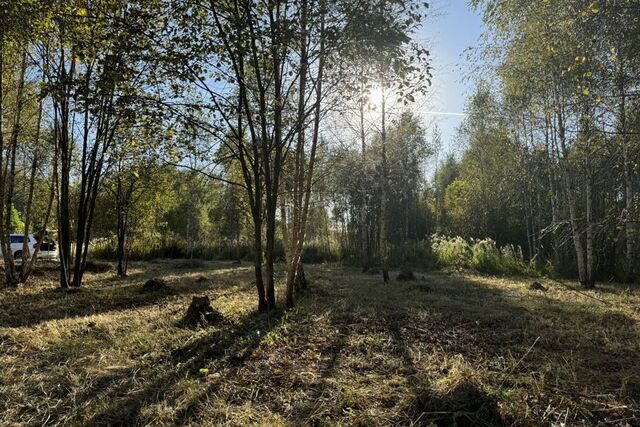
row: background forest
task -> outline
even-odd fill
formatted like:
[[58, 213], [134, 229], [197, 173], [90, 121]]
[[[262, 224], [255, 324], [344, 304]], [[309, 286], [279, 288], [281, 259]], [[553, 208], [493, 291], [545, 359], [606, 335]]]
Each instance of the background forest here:
[[[286, 1], [264, 10], [233, 2], [203, 8], [198, 2], [131, 1], [45, 2], [22, 0], [4, 4], [1, 40], [2, 76], [2, 248], [6, 248], [8, 232], [47, 233], [59, 241], [62, 262], [61, 285], [79, 286], [86, 257], [118, 260], [118, 273], [125, 276], [128, 261], [162, 257], [255, 260], [257, 267], [287, 260], [294, 280], [299, 262], [342, 262], [370, 268], [456, 266], [492, 273], [539, 273], [576, 278], [588, 288], [598, 280], [634, 281], [638, 275], [640, 112], [637, 96], [640, 72], [640, 9], [634, 1], [525, 2], [476, 1], [490, 33], [476, 50], [477, 82], [455, 141], [443, 141], [437, 127], [427, 129], [412, 107], [430, 86], [429, 52], [410, 38], [430, 9], [415, 2], [363, 0], [358, 9], [339, 2]], [[5, 256], [7, 283], [28, 278], [28, 271], [16, 272], [10, 255]], [[456, 155], [443, 146], [460, 147]]]

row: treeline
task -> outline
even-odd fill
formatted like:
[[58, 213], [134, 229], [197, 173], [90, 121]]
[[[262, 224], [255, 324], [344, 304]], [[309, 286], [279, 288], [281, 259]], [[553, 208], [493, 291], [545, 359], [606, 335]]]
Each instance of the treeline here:
[[482, 59], [498, 69], [496, 82], [482, 82], [468, 104], [468, 115], [460, 130], [460, 137], [466, 148], [460, 160], [449, 159], [440, 167], [435, 180], [439, 222], [447, 230], [463, 236], [488, 236], [502, 243], [520, 244], [528, 258], [557, 273], [578, 277], [583, 286], [592, 287], [596, 280], [637, 280], [640, 264], [638, 234], [640, 215], [640, 198], [637, 190], [640, 184], [640, 106], [638, 100], [640, 77], [640, 5], [633, 1], [581, 1], [535, 2], [512, 0], [476, 2], [485, 9], [485, 19], [492, 36], [482, 50]]
[[[37, 248], [24, 249], [20, 269], [15, 266], [8, 233], [16, 231], [57, 238], [61, 262], [60, 287], [80, 287], [88, 256], [116, 258], [120, 275], [126, 275], [128, 260], [163, 256], [243, 258], [253, 260], [259, 310], [275, 307], [274, 262], [286, 262], [286, 305], [293, 306], [296, 289], [305, 286], [303, 260], [351, 262], [369, 270], [380, 269], [383, 281], [388, 281], [390, 267], [451, 265], [495, 273], [539, 270], [577, 276], [586, 287], [604, 279], [632, 280], [638, 276], [638, 255], [640, 123], [638, 111], [640, 9], [634, 1], [574, 2], [478, 1], [491, 34], [481, 52], [481, 62], [497, 68], [496, 79], [479, 83], [459, 132], [462, 155], [436, 159], [443, 144], [437, 131], [430, 134], [411, 111], [416, 98], [427, 92], [431, 77], [428, 51], [412, 39], [429, 8], [424, 3], [410, 0], [366, 0], [350, 1], [292, 0], [209, 2], [154, 0], [54, 0], [42, 1], [16, 0], [3, 5], [0, 32], [0, 239], [7, 285], [28, 281]], [[426, 163], [436, 161], [435, 177], [425, 177]]]
[[[318, 194], [331, 162], [325, 130], [328, 117], [354, 105], [362, 114], [369, 109], [371, 93], [375, 87], [407, 106], [429, 85], [428, 51], [412, 40], [428, 8], [424, 2], [396, 0], [323, 1], [301, 0], [202, 2], [91, 0], [20, 0], [2, 4], [0, 34], [0, 130], [0, 200], [0, 237], [8, 286], [26, 280], [36, 257], [27, 260], [31, 248], [24, 248], [21, 269], [15, 267], [8, 234], [13, 231], [38, 234], [39, 244], [47, 231], [58, 240], [61, 288], [81, 287], [89, 250], [102, 238], [114, 239], [119, 275], [126, 275], [127, 260], [136, 244], [155, 247], [157, 241], [179, 240], [189, 257], [206, 241], [251, 246], [259, 310], [275, 307], [274, 264], [282, 256], [287, 264], [286, 305], [293, 306], [296, 287], [304, 286], [302, 255], [308, 239], [326, 218], [325, 198]], [[390, 212], [395, 154], [387, 149], [394, 124], [383, 103], [376, 117], [376, 140], [373, 152], [379, 154], [378, 194], [382, 218]], [[389, 231], [381, 220], [378, 236], [385, 281], [388, 277]], [[19, 209], [24, 226], [12, 222]]]

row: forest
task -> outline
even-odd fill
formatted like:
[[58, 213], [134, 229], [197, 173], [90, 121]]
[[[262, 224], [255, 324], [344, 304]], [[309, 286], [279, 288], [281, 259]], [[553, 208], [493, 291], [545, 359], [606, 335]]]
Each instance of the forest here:
[[640, 157], [640, 7], [638, 0], [470, 0], [466, 6], [482, 29], [482, 37], [460, 55], [469, 89], [454, 133], [427, 119], [423, 110], [442, 78], [434, 45], [424, 40], [424, 31], [456, 2], [405, 0], [0, 0], [0, 251], [3, 257], [0, 315], [0, 425], [635, 425], [640, 422]]

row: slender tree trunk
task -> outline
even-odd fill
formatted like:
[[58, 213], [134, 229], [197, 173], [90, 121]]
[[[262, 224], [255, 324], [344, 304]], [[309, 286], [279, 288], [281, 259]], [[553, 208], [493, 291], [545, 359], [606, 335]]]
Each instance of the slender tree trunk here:
[[569, 163], [568, 152], [565, 139], [565, 130], [562, 110], [558, 114], [558, 126], [559, 138], [563, 154], [564, 176], [566, 186], [565, 191], [567, 196], [572, 236], [576, 257], [579, 280], [582, 285], [587, 284], [587, 278], [585, 262], [585, 253], [582, 241], [580, 226], [577, 218], [575, 193], [572, 182], [572, 177], [571, 168]]
[[[3, 169], [4, 148], [4, 133], [1, 131], [4, 127], [4, 99], [5, 95], [4, 90], [4, 30], [3, 26], [0, 26], [0, 201], [4, 202], [5, 182], [5, 173]], [[11, 255], [9, 237], [9, 233], [4, 230], [4, 203], [0, 208], [0, 248], [2, 252], [5, 268], [10, 262], [8, 258]], [[7, 285], [12, 285], [11, 277], [7, 277], [5, 272], [5, 281]]]
[[591, 143], [590, 126], [588, 114], [588, 108], [584, 115], [584, 124], [583, 129], [585, 141], [585, 156], [586, 178], [586, 267], [586, 279], [583, 285], [588, 288], [593, 288], [595, 285], [593, 274], [594, 250], [593, 231], [593, 219], [592, 221], [593, 211], [592, 191], [593, 181], [591, 158]]
[[[117, 207], [117, 258], [118, 262], [117, 267], [117, 275], [124, 278], [127, 274], [126, 267], [126, 249], [127, 219], [127, 208], [122, 201], [119, 201]], [[120, 198], [121, 194], [116, 197]], [[119, 188], [121, 184], [117, 184]]]
[[[15, 179], [16, 156], [18, 141], [21, 130], [22, 111], [24, 102], [23, 93], [27, 63], [27, 53], [23, 52], [21, 61], [21, 65], [17, 83], [14, 117], [7, 155], [7, 161], [4, 173], [4, 183], [5, 187], [4, 204], [6, 211], [5, 215], [4, 234], [8, 234], [13, 231], [11, 222], [12, 216]], [[16, 275], [14, 255], [11, 249], [10, 239], [7, 246], [7, 252], [3, 251], [5, 264], [5, 276], [7, 284], [14, 285], [19, 281]]]
[[381, 190], [380, 229], [380, 246], [383, 282], [388, 284], [389, 280], [389, 271], [388, 262], [389, 254], [387, 230], [387, 212], [388, 182], [386, 144], [386, 97], [384, 92], [385, 88], [383, 85], [383, 90], [381, 106], [381, 159], [382, 161], [381, 166], [382, 172], [381, 181]]
[[57, 179], [57, 156], [54, 156], [54, 166], [53, 164], [54, 173], [52, 179], [48, 203], [43, 224], [41, 230], [39, 230], [36, 246], [34, 250], [31, 258], [26, 268], [23, 265], [23, 273], [21, 279], [22, 283], [27, 283], [29, 277], [34, 268], [43, 239], [43, 238], [47, 231], [49, 219], [51, 215], [56, 186], [55, 182]]
[[636, 228], [634, 202], [635, 195], [634, 192], [632, 167], [629, 154], [629, 146], [630, 140], [627, 127], [626, 86], [624, 71], [624, 63], [623, 58], [619, 58], [618, 71], [618, 89], [620, 98], [618, 118], [619, 124], [619, 130], [622, 146], [622, 153], [623, 171], [625, 186], [625, 238], [626, 278], [627, 281], [634, 281], [636, 272], [635, 269], [639, 261], [635, 258]]
[[258, 311], [264, 311], [268, 309], [262, 269], [263, 258], [262, 237], [261, 208], [253, 208], [252, 210], [254, 225], [254, 264], [256, 285], [258, 296]]
[[[38, 163], [42, 116], [43, 110], [43, 99], [40, 98], [37, 117], [34, 153], [31, 167], [27, 203], [25, 211], [24, 232], [25, 236], [29, 235], [32, 217], [32, 206], [37, 169]], [[20, 275], [20, 281], [25, 283], [30, 273], [30, 269], [33, 263], [28, 262], [31, 249], [28, 246], [28, 237], [23, 240], [22, 261], [22, 267]], [[33, 251], [32, 260], [36, 261], [38, 249], [43, 236], [38, 236], [36, 246]], [[44, 73], [43, 75], [43, 84], [44, 82]]]
[[547, 155], [547, 171], [549, 186], [549, 195], [551, 207], [551, 212], [552, 218], [551, 225], [552, 241], [554, 261], [556, 267], [560, 261], [557, 235], [558, 219], [558, 212], [557, 199], [555, 169], [555, 162], [553, 154], [553, 150], [550, 145], [550, 120], [547, 114], [545, 116], [545, 144]]
[[56, 156], [59, 156], [59, 179], [57, 183], [58, 191], [57, 205], [58, 209], [59, 250], [60, 264], [60, 286], [64, 289], [69, 288], [71, 284], [71, 234], [70, 211], [70, 177], [71, 173], [72, 147], [70, 139], [70, 127], [71, 113], [70, 108], [71, 88], [68, 79], [75, 74], [75, 62], [73, 50], [69, 55], [71, 63], [68, 73], [66, 69], [66, 60], [65, 49], [60, 39], [60, 56], [57, 79], [63, 85], [61, 93], [54, 105], [55, 110], [56, 138]]
[[289, 237], [291, 241], [285, 245], [285, 252], [289, 251], [285, 294], [286, 306], [290, 308], [294, 306], [294, 291], [300, 255], [298, 250], [302, 232], [301, 228], [302, 222], [302, 205], [304, 185], [305, 139], [305, 114], [308, 61], [307, 44], [307, 23], [308, 5], [307, 0], [301, 0], [301, 25], [302, 31], [300, 39], [300, 66], [298, 88], [297, 127], [297, 141], [295, 155], [293, 185], [293, 219]]
[[364, 119], [365, 100], [364, 99], [364, 83], [362, 83], [359, 105], [359, 120], [360, 130], [361, 150], [362, 168], [363, 174], [362, 179], [361, 194], [360, 219], [360, 255], [362, 271], [365, 272], [369, 267], [369, 261], [367, 245], [367, 229], [366, 222], [367, 200], [366, 175], [366, 141]]

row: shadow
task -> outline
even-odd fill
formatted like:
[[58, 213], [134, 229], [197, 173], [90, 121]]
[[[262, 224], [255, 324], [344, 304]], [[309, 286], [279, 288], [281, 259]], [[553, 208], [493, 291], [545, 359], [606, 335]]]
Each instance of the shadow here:
[[[61, 396], [65, 403], [52, 413], [52, 420], [85, 425], [192, 424], [269, 423], [269, 419], [296, 425], [392, 425], [485, 426], [509, 424], [595, 424], [640, 417], [640, 375], [637, 370], [637, 352], [640, 348], [640, 331], [632, 314], [555, 288], [546, 293], [529, 290], [526, 284], [495, 283], [502, 279], [425, 273], [425, 280], [382, 283], [380, 277], [360, 274], [359, 270], [332, 266], [309, 266], [306, 272], [311, 282], [294, 309], [248, 314], [190, 334], [182, 345], [140, 357], [140, 366], [108, 369], [70, 398]], [[135, 285], [96, 289], [75, 295], [53, 296], [55, 310], [74, 310], [78, 314], [119, 310], [127, 304], [151, 305], [172, 296], [205, 291], [227, 298], [240, 291], [253, 292], [250, 267], [234, 268], [224, 262], [215, 269], [200, 266], [192, 271], [205, 274], [210, 283], [197, 283], [197, 275], [183, 279], [184, 271], [170, 275], [169, 282], [184, 280], [163, 294], [144, 296], [133, 291]], [[49, 313], [41, 300], [40, 311], [27, 326], [61, 315]], [[93, 401], [108, 402], [97, 411], [73, 414]], [[10, 324], [8, 315], [0, 314], [0, 324]], [[514, 407], [527, 408], [524, 413], [508, 412]], [[242, 412], [243, 418], [233, 419], [234, 411]], [[155, 414], [163, 408], [170, 408], [165, 415]], [[239, 287], [238, 276], [246, 279]]]
[[[169, 366], [165, 373], [158, 375], [148, 375], [154, 378], [142, 387], [137, 387], [134, 392], [122, 393], [131, 387], [131, 383], [121, 384], [111, 388], [112, 381], [116, 381], [123, 376], [104, 376], [98, 382], [102, 391], [100, 398], [113, 401], [108, 408], [92, 417], [86, 424], [91, 425], [138, 425], [142, 408], [158, 402], [180, 382], [186, 378], [203, 380], [203, 387], [198, 398], [191, 400], [176, 413], [172, 424], [181, 425], [188, 424], [197, 414], [196, 410], [202, 399], [215, 392], [222, 383], [232, 380], [235, 372], [243, 366], [271, 329], [279, 323], [284, 314], [284, 310], [275, 310], [268, 313], [251, 313], [235, 322], [225, 320], [214, 330], [208, 331], [182, 346], [172, 350], [168, 358]], [[95, 390], [88, 390], [79, 397], [79, 402], [88, 401], [95, 398]], [[220, 367], [220, 369], [207, 368], [208, 372], [204, 375], [202, 369], [211, 366]], [[123, 375], [131, 379], [131, 371]], [[210, 374], [215, 375], [213, 380], [208, 380]]]
[[417, 392], [408, 410], [408, 417], [411, 421], [411, 425], [418, 426], [490, 426], [509, 425], [500, 417], [496, 398], [488, 395], [472, 382], [466, 381], [458, 384], [446, 393], [442, 393], [426, 388]]
[[[66, 291], [56, 286], [57, 275], [52, 280], [51, 286], [25, 286], [24, 291], [7, 289], [0, 291], [4, 302], [0, 306], [0, 327], [31, 327], [47, 321], [86, 316], [133, 309], [157, 304], [172, 297], [191, 294], [205, 291], [224, 292], [232, 287], [237, 291], [239, 271], [227, 271], [228, 267], [223, 265], [198, 268], [197, 272], [210, 273], [206, 281], [198, 280], [199, 276], [191, 277], [184, 271], [170, 273], [166, 270], [148, 270], [138, 271], [124, 278], [120, 278], [110, 273], [94, 277], [90, 285], [74, 288]], [[141, 293], [140, 290], [145, 280], [154, 277], [167, 277], [168, 287], [155, 292]], [[243, 286], [248, 289], [250, 285]]]

